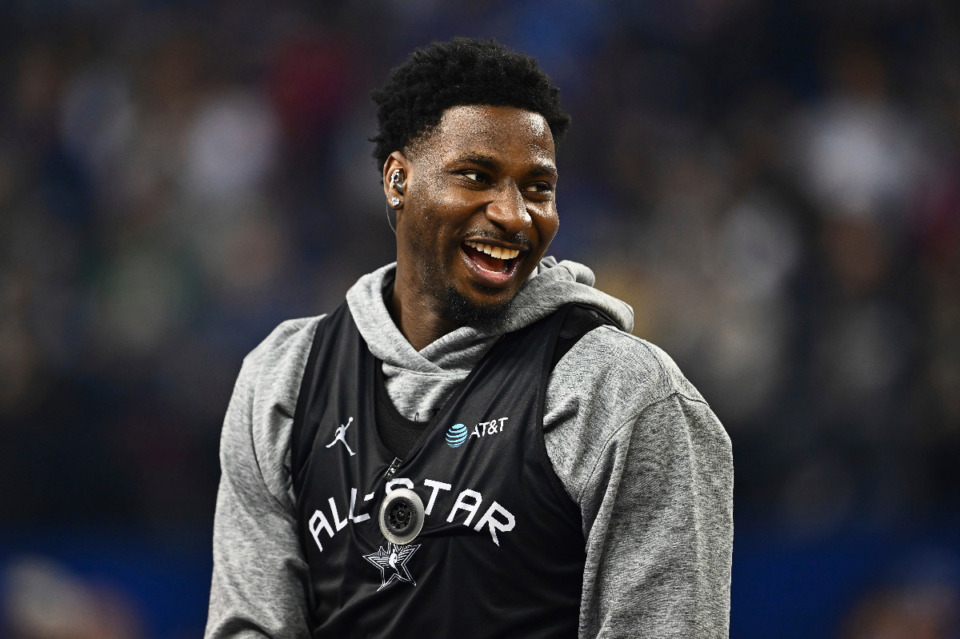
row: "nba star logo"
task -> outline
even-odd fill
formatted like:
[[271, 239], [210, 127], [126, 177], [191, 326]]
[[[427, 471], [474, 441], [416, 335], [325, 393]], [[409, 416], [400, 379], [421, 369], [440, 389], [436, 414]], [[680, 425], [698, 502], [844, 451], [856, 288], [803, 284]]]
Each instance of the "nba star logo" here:
[[336, 444], [339, 440], [345, 446], [351, 456], [356, 455], [348, 445], [345, 438], [346, 431], [354, 419], [350, 417], [347, 423], [336, 429], [335, 434], [335, 438], [325, 448], [330, 448]]
[[421, 545], [397, 545], [389, 541], [386, 552], [381, 545], [376, 552], [363, 556], [366, 560], [380, 570], [381, 576], [381, 584], [378, 591], [386, 587], [395, 581], [406, 582], [416, 586], [415, 582], [406, 565], [409, 560]]

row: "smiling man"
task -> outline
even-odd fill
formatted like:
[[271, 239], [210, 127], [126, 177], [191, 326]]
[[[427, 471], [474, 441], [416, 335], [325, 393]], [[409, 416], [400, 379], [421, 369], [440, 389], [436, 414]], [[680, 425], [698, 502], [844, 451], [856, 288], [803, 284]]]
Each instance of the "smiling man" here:
[[388, 197], [391, 185], [405, 184], [406, 196], [397, 206], [397, 268], [392, 311], [400, 329], [417, 351], [460, 326], [495, 319], [505, 313], [505, 308], [540, 261], [559, 227], [554, 193], [557, 180], [553, 135], [543, 115], [512, 106], [458, 105], [445, 109], [436, 128], [406, 152], [393, 151], [382, 165]]
[[704, 400], [662, 350], [631, 335], [632, 309], [592, 287], [593, 275], [585, 266], [544, 256], [558, 230], [556, 145], [570, 124], [555, 87], [532, 59], [489, 41], [457, 39], [417, 50], [374, 95], [380, 123], [375, 150], [387, 203], [396, 213], [397, 261], [359, 279], [332, 314], [283, 323], [245, 359], [224, 424], [221, 446], [222, 475], [214, 531], [214, 569], [206, 637], [460, 637], [726, 637], [728, 632], [732, 518], [732, 462], [729, 438]]

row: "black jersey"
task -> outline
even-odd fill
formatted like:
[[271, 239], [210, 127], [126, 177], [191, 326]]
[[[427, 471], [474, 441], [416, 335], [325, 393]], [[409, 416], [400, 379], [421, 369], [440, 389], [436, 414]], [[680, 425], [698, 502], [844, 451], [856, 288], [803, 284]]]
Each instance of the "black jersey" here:
[[[577, 635], [585, 546], [579, 510], [554, 472], [543, 442], [544, 397], [558, 342], [562, 350], [572, 342], [564, 321], [574, 306], [569, 306], [530, 326], [501, 338], [453, 393], [403, 460], [392, 455], [381, 441], [375, 424], [374, 389], [376, 367], [381, 365], [369, 351], [345, 303], [318, 326], [301, 387], [294, 422], [291, 459], [297, 500], [298, 531], [310, 573], [309, 599], [314, 637], [458, 637], [573, 637]], [[396, 488], [412, 489], [424, 507], [423, 528], [408, 544], [388, 542], [379, 524], [381, 502]]]

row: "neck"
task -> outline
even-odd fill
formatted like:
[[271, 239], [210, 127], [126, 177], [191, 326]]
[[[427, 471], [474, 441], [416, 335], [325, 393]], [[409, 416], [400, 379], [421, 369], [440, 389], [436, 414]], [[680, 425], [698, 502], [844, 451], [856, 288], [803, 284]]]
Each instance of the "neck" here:
[[430, 297], [419, 292], [398, 271], [392, 294], [387, 301], [387, 306], [395, 323], [403, 335], [418, 352], [444, 335], [459, 327], [457, 323], [442, 316], [437, 302]]

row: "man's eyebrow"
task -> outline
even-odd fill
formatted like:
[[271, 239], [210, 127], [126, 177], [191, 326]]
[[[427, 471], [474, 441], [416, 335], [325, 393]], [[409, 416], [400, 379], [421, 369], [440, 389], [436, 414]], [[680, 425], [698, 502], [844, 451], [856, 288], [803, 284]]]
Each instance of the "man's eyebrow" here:
[[551, 163], [539, 163], [535, 168], [530, 171], [531, 175], [536, 177], [543, 176], [555, 178], [558, 177], [558, 172], [556, 166]]
[[493, 169], [499, 166], [499, 162], [492, 156], [475, 152], [466, 152], [456, 157], [454, 162], [463, 163], [472, 163], [488, 169]]
[[[455, 162], [471, 163], [490, 170], [496, 169], [500, 166], [500, 162], [493, 156], [475, 152], [467, 152], [456, 157]], [[530, 175], [537, 176], [557, 177], [558, 173], [555, 164], [548, 162], [538, 162], [530, 171]]]

